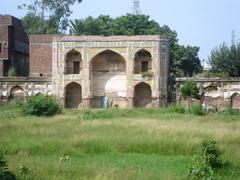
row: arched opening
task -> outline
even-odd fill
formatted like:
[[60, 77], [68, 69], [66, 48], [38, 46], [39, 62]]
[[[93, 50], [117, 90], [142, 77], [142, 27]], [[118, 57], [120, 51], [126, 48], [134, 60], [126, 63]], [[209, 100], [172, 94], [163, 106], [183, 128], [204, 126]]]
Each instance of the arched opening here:
[[68, 108], [79, 108], [82, 101], [82, 90], [81, 85], [80, 85], [77, 83], [73, 82], [69, 84], [65, 87], [65, 107]]
[[231, 97], [231, 107], [234, 109], [240, 109], [240, 94], [238, 93], [234, 93]]
[[222, 97], [222, 93], [220, 89], [217, 85], [212, 84], [204, 88], [202, 93], [201, 96], [202, 96], [201, 99], [201, 103], [203, 103], [207, 105], [208, 107], [212, 106], [210, 107], [215, 107], [217, 108], [220, 101], [221, 101]]
[[138, 84], [134, 87], [134, 107], [146, 107], [151, 106], [152, 94], [150, 85], [149, 85], [145, 83], [142, 82]]
[[9, 99], [11, 100], [14, 99], [24, 100], [24, 90], [19, 86], [15, 86], [11, 88], [10, 93]]
[[78, 51], [74, 50], [69, 51], [66, 55], [65, 60], [65, 74], [80, 74], [80, 72], [82, 68], [82, 60], [81, 55]]
[[101, 103], [101, 97], [105, 96], [110, 98], [113, 101], [118, 101], [115, 99], [123, 98], [121, 97], [126, 97], [126, 66], [125, 59], [119, 54], [113, 51], [109, 50], [106, 50], [94, 56], [91, 62], [91, 87], [93, 99], [94, 100], [92, 106], [95, 107], [99, 107]]
[[134, 63], [134, 74], [140, 74], [145, 73], [151, 70], [152, 68], [152, 58], [151, 53], [144, 49], [141, 50], [140, 50], [135, 54]]
[[34, 95], [36, 96], [43, 96], [44, 94], [40, 92], [39, 92]]

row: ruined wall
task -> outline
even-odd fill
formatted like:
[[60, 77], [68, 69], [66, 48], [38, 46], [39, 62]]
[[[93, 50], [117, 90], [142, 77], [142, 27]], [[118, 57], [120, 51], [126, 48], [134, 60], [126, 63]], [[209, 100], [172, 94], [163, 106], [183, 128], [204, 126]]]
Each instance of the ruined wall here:
[[4, 15], [6, 16], [0, 15], [0, 69], [0, 77], [4, 76], [8, 76], [7, 75], [8, 70], [11, 66], [15, 68], [17, 75], [23, 76], [27, 76], [28, 74], [28, 56], [29, 54], [28, 37], [22, 25], [21, 20], [18, 19], [12, 16]]
[[217, 109], [218, 110], [222, 110], [226, 108], [227, 107], [232, 107], [240, 110], [240, 97], [239, 99], [240, 91], [240, 78], [231, 78], [227, 79], [215, 78], [210, 79], [198, 78], [194, 78], [190, 79], [186, 78], [177, 78], [176, 83], [176, 102], [179, 103], [181, 102], [180, 91], [181, 87], [187, 79], [188, 80], [193, 80], [197, 82], [199, 89], [200, 87], [201, 98], [199, 102], [200, 103], [201, 103], [205, 102], [209, 107], [213, 107]]
[[0, 102], [4, 102], [9, 100], [13, 98], [15, 96], [19, 96], [23, 99], [25, 99], [29, 96], [34, 96], [40, 93], [46, 95], [51, 95], [52, 93], [52, 84], [51, 79], [43, 78], [29, 78], [20, 77], [16, 78], [0, 78]]

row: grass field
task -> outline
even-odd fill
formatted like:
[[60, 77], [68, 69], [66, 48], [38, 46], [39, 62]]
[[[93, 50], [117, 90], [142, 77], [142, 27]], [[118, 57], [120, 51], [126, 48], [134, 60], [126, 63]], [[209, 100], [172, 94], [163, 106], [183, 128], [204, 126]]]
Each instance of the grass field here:
[[[192, 162], [192, 156], [198, 152], [199, 143], [204, 139], [211, 138], [217, 141], [224, 153], [223, 158], [230, 162], [230, 167], [218, 172], [221, 179], [240, 179], [240, 116], [236, 115], [221, 115], [217, 114], [202, 116], [196, 116], [188, 113], [182, 114], [172, 112], [170, 108], [166, 109], [159, 109], [115, 110], [94, 110], [90, 111], [82, 110], [65, 110], [63, 114], [52, 117], [44, 117], [24, 116], [20, 114], [20, 108], [0, 107], [0, 153], [3, 153], [8, 162], [10, 170], [14, 172], [19, 179], [89, 179], [182, 179], [186, 179], [188, 174], [188, 170]], [[31, 172], [26, 175], [21, 175], [20, 170], [22, 166], [27, 167]]]

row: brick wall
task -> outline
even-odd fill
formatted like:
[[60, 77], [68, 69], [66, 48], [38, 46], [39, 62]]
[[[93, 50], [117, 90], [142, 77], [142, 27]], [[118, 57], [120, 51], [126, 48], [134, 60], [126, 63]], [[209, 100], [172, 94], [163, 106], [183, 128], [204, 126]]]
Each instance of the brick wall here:
[[31, 36], [30, 37], [30, 58], [29, 62], [30, 68], [30, 76], [51, 76], [52, 74], [52, 41], [55, 36], [53, 35], [33, 35]]
[[24, 30], [23, 26], [20, 20], [12, 16], [6, 15], [0, 15], [0, 59], [2, 66], [0, 66], [1, 70], [0, 71], [0, 77], [2, 76], [6, 76], [9, 68], [11, 66], [15, 68], [17, 72], [17, 75], [23, 76], [27, 76], [28, 74], [28, 66], [29, 46], [28, 37]]

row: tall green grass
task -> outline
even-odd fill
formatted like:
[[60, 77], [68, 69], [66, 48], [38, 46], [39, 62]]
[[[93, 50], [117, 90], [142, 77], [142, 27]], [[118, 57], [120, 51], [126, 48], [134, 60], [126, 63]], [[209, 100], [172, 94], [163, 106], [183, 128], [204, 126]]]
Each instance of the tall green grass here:
[[[239, 177], [239, 169], [240, 165], [238, 158], [240, 151], [240, 124], [239, 117], [235, 115], [230, 115], [212, 114], [204, 116], [197, 116], [187, 113], [181, 111], [179, 107], [171, 107], [160, 109], [106, 109], [65, 110], [63, 114], [52, 117], [23, 116], [19, 107], [14, 108], [4, 107], [0, 107], [0, 114], [8, 114], [0, 117], [0, 153], [4, 154], [9, 163], [9, 168], [21, 179], [135, 179], [173, 179], [183, 179], [187, 177], [188, 170], [193, 154], [197, 153], [198, 149], [198, 145], [203, 139], [212, 138], [217, 140], [224, 152], [224, 159], [228, 160], [232, 165], [231, 170], [220, 174], [223, 179], [235, 179]], [[26, 167], [31, 171], [26, 176], [20, 173], [20, 167]]]

